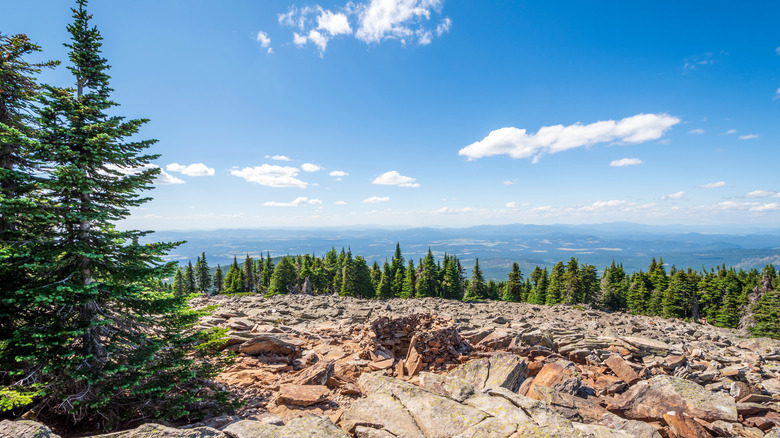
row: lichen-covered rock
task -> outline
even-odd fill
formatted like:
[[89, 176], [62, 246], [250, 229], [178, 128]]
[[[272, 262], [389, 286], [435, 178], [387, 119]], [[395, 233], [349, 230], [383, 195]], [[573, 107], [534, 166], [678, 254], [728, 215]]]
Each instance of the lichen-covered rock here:
[[60, 438], [59, 435], [54, 434], [49, 427], [34, 421], [26, 420], [12, 421], [8, 420], [0, 421], [0, 437], [17, 438]]
[[487, 415], [475, 408], [461, 404], [449, 398], [437, 395], [409, 383], [379, 375], [375, 373], [364, 373], [357, 382], [365, 393], [384, 393], [389, 394], [398, 399], [412, 416], [420, 430], [429, 438], [443, 438], [455, 436], [461, 433], [485, 419]]
[[356, 401], [344, 413], [341, 419], [342, 428], [354, 434], [357, 427], [362, 426], [385, 430], [398, 437], [415, 438], [425, 438], [424, 434], [417, 426], [413, 417], [399, 401], [390, 394], [382, 393], [371, 393], [365, 398]]
[[[189, 429], [178, 429], [156, 424], [145, 424], [135, 429], [97, 436], [92, 438], [229, 438], [223, 432], [209, 427], [200, 427]], [[28, 435], [20, 435], [26, 438]]]
[[738, 420], [735, 400], [729, 396], [711, 392], [694, 382], [672, 376], [661, 375], [654, 377], [648, 381], [639, 382], [624, 393], [619, 404], [618, 409], [624, 412], [625, 418], [641, 420], [662, 420], [664, 415], [671, 411], [682, 413], [710, 422], [720, 420], [734, 422]]

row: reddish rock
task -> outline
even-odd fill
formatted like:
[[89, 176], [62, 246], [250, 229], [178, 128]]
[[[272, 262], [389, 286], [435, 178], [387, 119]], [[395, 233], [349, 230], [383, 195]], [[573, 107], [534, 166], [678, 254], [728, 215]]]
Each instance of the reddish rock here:
[[711, 438], [714, 436], [706, 430], [703, 426], [685, 414], [679, 414], [675, 412], [670, 412], [663, 415], [664, 420], [669, 426], [674, 435], [681, 438]]
[[324, 385], [334, 372], [334, 363], [331, 361], [321, 361], [307, 368], [297, 375], [293, 382], [294, 383], [300, 385]]
[[309, 406], [320, 402], [326, 399], [329, 394], [328, 387], [321, 385], [307, 385], [285, 384], [280, 386], [279, 395], [277, 399], [277, 403], [296, 406]]
[[598, 395], [609, 395], [622, 392], [628, 388], [627, 384], [623, 380], [618, 377], [609, 375], [601, 375], [596, 380], [594, 384], [594, 389]]
[[561, 361], [553, 363], [549, 363], [542, 368], [534, 379], [532, 385], [527, 394], [530, 398], [541, 400], [541, 394], [536, 392], [535, 388], [539, 386], [550, 387], [558, 391], [570, 394], [574, 393], [581, 387], [581, 378], [573, 363], [565, 361]]
[[641, 380], [637, 374], [623, 358], [617, 355], [612, 355], [604, 362], [615, 374], [618, 377], [629, 385], [632, 385]]

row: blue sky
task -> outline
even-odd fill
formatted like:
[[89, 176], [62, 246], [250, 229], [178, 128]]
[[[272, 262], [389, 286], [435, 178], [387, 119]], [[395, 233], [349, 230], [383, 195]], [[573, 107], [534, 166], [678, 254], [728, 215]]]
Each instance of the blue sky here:
[[[140, 0], [129, 2], [93, 0], [89, 7], [103, 36], [119, 115], [150, 118], [139, 137], [159, 139], [152, 151], [163, 155], [156, 163], [166, 171], [147, 204], [136, 210], [124, 226], [147, 229], [378, 225], [393, 226], [461, 226], [508, 223], [589, 223], [628, 221], [652, 224], [775, 225], [780, 222], [780, 33], [777, 26], [780, 2], [547, 2], [419, 0], [376, 0], [305, 2], [260, 1]], [[4, 1], [0, 25], [3, 33], [26, 33], [46, 50], [44, 56], [65, 61], [70, 1], [28, 0], [21, 2]], [[71, 81], [64, 67], [41, 76], [44, 81], [63, 86]]]

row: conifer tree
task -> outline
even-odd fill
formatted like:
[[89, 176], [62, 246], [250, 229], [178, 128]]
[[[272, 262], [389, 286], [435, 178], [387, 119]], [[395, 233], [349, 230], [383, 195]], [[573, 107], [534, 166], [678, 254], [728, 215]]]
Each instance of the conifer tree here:
[[393, 298], [392, 282], [391, 277], [392, 275], [390, 265], [387, 261], [385, 261], [382, 268], [380, 279], [377, 289], [377, 297], [381, 299]]
[[452, 256], [445, 256], [445, 262], [443, 269], [443, 277], [441, 286], [443, 298], [452, 299], [461, 299], [463, 292], [462, 274], [460, 271], [460, 264], [456, 257]]
[[437, 267], [430, 247], [426, 256], [420, 263], [416, 280], [416, 297], [435, 297], [437, 293], [437, 283], [436, 279], [437, 275]]
[[243, 282], [244, 284], [243, 291], [252, 292], [256, 292], [256, 287], [254, 273], [254, 263], [252, 258], [247, 254], [244, 262], [243, 269]]
[[401, 294], [399, 297], [404, 298], [411, 298], [416, 296], [416, 272], [413, 261], [409, 260], [407, 268], [405, 274], [404, 283]]
[[523, 278], [518, 263], [514, 262], [511, 271], [508, 275], [508, 279], [504, 291], [502, 298], [505, 301], [521, 302], [522, 296], [522, 284]]
[[44, 176], [40, 187], [53, 206], [48, 215], [39, 217], [45, 226], [37, 236], [34, 250], [37, 262], [23, 288], [15, 290], [15, 304], [19, 309], [12, 330], [3, 333], [0, 361], [3, 373], [40, 383], [42, 392], [33, 406], [39, 417], [60, 415], [70, 424], [85, 423], [108, 428], [131, 416], [166, 418], [184, 415], [200, 398], [196, 395], [205, 378], [214, 375], [214, 363], [200, 360], [209, 350], [195, 345], [214, 340], [206, 333], [193, 330], [200, 314], [188, 308], [186, 298], [156, 287], [159, 279], [173, 274], [174, 264], [163, 262], [162, 257], [178, 243], [139, 244], [140, 239], [151, 232], [116, 230], [115, 223], [129, 216], [129, 209], [148, 201], [138, 193], [149, 189], [159, 171], [149, 163], [158, 156], [144, 153], [154, 140], [129, 140], [147, 120], [127, 120], [114, 114], [116, 104], [110, 100], [108, 65], [101, 55], [101, 35], [90, 23], [85, 0], [78, 0], [69, 31], [71, 35], [69, 69], [75, 79], [76, 89], [46, 87], [39, 113], [37, 138], [40, 144], [34, 156], [42, 165], [34, 172]]
[[197, 287], [195, 277], [194, 268], [190, 260], [185, 270], [184, 279], [187, 293], [194, 293]]
[[297, 281], [297, 276], [294, 263], [289, 256], [284, 256], [274, 268], [267, 295], [288, 294], [295, 285]]
[[475, 300], [488, 298], [488, 293], [489, 293], [482, 271], [479, 266], [478, 258], [475, 259], [475, 265], [472, 274], [464, 300]]
[[223, 289], [225, 293], [230, 293], [241, 292], [243, 285], [242, 276], [242, 272], [237, 262], [237, 259], [234, 255], [234, 259], [224, 278], [224, 284]]
[[270, 287], [271, 280], [275, 267], [272, 259], [269, 252], [267, 252], [264, 265], [262, 269], [262, 276], [261, 280], [262, 284], [266, 289]]
[[579, 263], [576, 258], [572, 257], [567, 264], [563, 280], [564, 281], [562, 302], [569, 304], [581, 303], [583, 294], [581, 284], [580, 285], [581, 276], [579, 270]]
[[215, 293], [218, 294], [222, 293], [224, 289], [224, 283], [223, 272], [220, 265], [218, 264], [213, 277], [213, 282], [215, 289]]
[[600, 304], [604, 307], [611, 310], [618, 310], [625, 307], [626, 297], [628, 289], [628, 285], [625, 273], [621, 265], [617, 265], [613, 259], [611, 266], [605, 270], [604, 274], [601, 280], [601, 293]]
[[529, 294], [528, 302], [534, 304], [545, 304], [546, 300], [546, 294], [549, 282], [547, 268], [543, 270], [537, 266], [536, 266], [531, 275], [532, 288]]
[[396, 248], [391, 262], [392, 286], [393, 296], [400, 296], [403, 288], [403, 284], [405, 276], [404, 261], [401, 251], [400, 242], [397, 242]]
[[178, 268], [176, 271], [173, 282], [173, 290], [176, 296], [183, 296], [188, 293], [187, 289], [187, 285], [185, 280], [184, 271], [182, 268]]
[[374, 298], [376, 295], [376, 289], [371, 279], [370, 270], [366, 261], [363, 256], [356, 256], [354, 260], [354, 296], [360, 298]]
[[743, 297], [743, 285], [732, 268], [727, 274], [723, 282], [723, 300], [715, 319], [715, 325], [722, 327], [733, 328], [737, 327], [741, 318], [741, 311], [745, 303]]
[[594, 265], [586, 264], [579, 267], [579, 280], [580, 294], [578, 302], [588, 304], [594, 304], [598, 295], [600, 288], [600, 286], [597, 269]]
[[211, 278], [210, 269], [206, 260], [206, 255], [204, 251], [200, 257], [199, 256], [195, 268], [195, 272], [197, 285], [197, 289], [205, 293], [210, 293], [211, 289]]
[[565, 268], [561, 260], [553, 268], [551, 272], [545, 298], [545, 304], [552, 305], [561, 303], [563, 299], [564, 287], [564, 280]]
[[667, 289], [663, 296], [662, 307], [662, 316], [669, 318], [684, 318], [688, 315], [689, 303], [693, 294], [695, 289], [685, 272], [681, 270], [678, 271], [673, 268], [673, 272]]
[[[377, 290], [378, 290], [379, 286], [378, 286], [381, 280], [382, 273], [382, 269], [376, 261], [374, 261], [371, 268], [371, 274], [372, 282], [377, 285]], [[379, 292], [377, 291], [377, 295], [379, 295]]]

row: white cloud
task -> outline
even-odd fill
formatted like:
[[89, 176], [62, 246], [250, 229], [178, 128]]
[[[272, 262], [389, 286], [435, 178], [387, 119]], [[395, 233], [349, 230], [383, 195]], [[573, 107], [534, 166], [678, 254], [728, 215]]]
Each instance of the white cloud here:
[[240, 170], [237, 169], [231, 170], [231, 174], [244, 179], [249, 182], [253, 182], [265, 186], [278, 188], [287, 187], [292, 187], [305, 188], [308, 184], [296, 178], [299, 172], [299, 168], [264, 164], [260, 166], [250, 167], [246, 167]]
[[636, 158], [622, 158], [624, 159], [614, 160], [610, 163], [610, 166], [615, 167], [621, 167], [637, 165], [644, 163], [640, 159]]
[[201, 163], [195, 163], [188, 165], [183, 165], [176, 163], [172, 163], [166, 166], [166, 170], [173, 172], [181, 173], [185, 175], [192, 176], [212, 176], [215, 174], [215, 170], [206, 166], [205, 164]]
[[720, 181], [718, 182], [703, 184], [698, 186], [699, 188], [710, 189], [725, 187], [726, 183], [724, 181]]
[[666, 195], [662, 196], [662, 200], [679, 200], [684, 198], [685, 192], [683, 191], [678, 191], [680, 192], [673, 193]]
[[186, 182], [174, 176], [169, 174], [159, 166], [154, 164], [148, 164], [143, 166], [131, 168], [117, 166], [115, 165], [107, 165], [106, 168], [124, 175], [135, 175], [143, 171], [150, 169], [160, 169], [160, 172], [152, 183], [161, 185], [182, 184]]
[[271, 40], [267, 33], [262, 31], [258, 31], [256, 38], [256, 41], [260, 43], [262, 48], [269, 48], [271, 43]]
[[269, 55], [275, 53], [272, 47], [271, 49], [270, 46], [267, 51], [268, 56]]
[[764, 190], [755, 190], [746, 194], [747, 199], [748, 198], [755, 198], [776, 197], [780, 197], [780, 193], [774, 191]]
[[776, 50], [776, 52], [779, 56], [780, 54], [780, 47], [777, 47]]
[[338, 170], [334, 170], [329, 173], [330, 176], [336, 177], [336, 181], [342, 181], [342, 178], [349, 175], [347, 172], [342, 171]]
[[694, 134], [699, 135], [704, 133], [705, 131], [702, 129], [698, 128], [689, 131], [689, 134]]
[[773, 96], [773, 100], [779, 99], [780, 97], [780, 89], [779, 87], [776, 91], [776, 93], [774, 97]]
[[306, 197], [299, 197], [291, 202], [287, 203], [282, 203], [270, 201], [264, 203], [265, 206], [278, 207], [296, 207], [310, 205], [317, 205], [322, 204], [322, 201], [318, 199], [310, 199]]
[[586, 125], [578, 123], [568, 126], [558, 125], [541, 127], [535, 134], [528, 134], [526, 130], [512, 127], [502, 128], [491, 132], [487, 137], [460, 150], [459, 155], [465, 156], [472, 160], [484, 157], [504, 154], [516, 159], [532, 157], [536, 160], [546, 153], [552, 154], [571, 149], [600, 143], [618, 141], [624, 143], [639, 143], [660, 138], [667, 130], [681, 122], [679, 118], [665, 114], [640, 114], [617, 121], [611, 120], [597, 122]]
[[386, 202], [390, 200], [390, 198], [388, 197], [381, 197], [373, 196], [363, 200], [362, 203], [377, 203]]
[[324, 35], [317, 30], [311, 29], [307, 37], [307, 40], [313, 43], [319, 48], [320, 56], [323, 56], [326, 49], [329, 38]]
[[316, 172], [322, 169], [321, 168], [321, 167], [317, 165], [310, 163], [304, 163], [301, 165], [301, 169], [306, 172]]
[[755, 206], [750, 208], [751, 211], [761, 212], [768, 211], [775, 211], [780, 210], [780, 206], [776, 203], [768, 203], [763, 205]]
[[504, 180], [503, 183], [505, 185], [512, 185], [516, 184], [516, 182], [512, 180]]
[[[439, 12], [444, 0], [371, 0], [368, 5], [363, 4], [358, 6], [360, 25], [356, 33], [357, 38], [367, 43], [377, 43], [387, 39], [398, 39], [403, 42], [414, 35], [419, 30], [424, 29], [430, 20], [432, 12]], [[445, 25], [448, 29], [450, 24]]]
[[761, 136], [758, 134], [746, 134], [748, 135], [743, 135], [738, 137], [739, 140], [747, 140], [759, 138]]
[[264, 157], [267, 158], [277, 161], [284, 161], [288, 162], [293, 160], [284, 155], [275, 155], [271, 156], [267, 155]]
[[478, 211], [477, 209], [468, 207], [462, 208], [457, 209], [448, 207], [443, 207], [435, 211], [438, 214], [455, 214], [470, 213]]
[[300, 47], [301, 46], [305, 45], [307, 41], [307, 37], [294, 32], [293, 35], [293, 40], [294, 44]]
[[596, 208], [615, 207], [625, 205], [627, 201], [623, 200], [611, 200], [609, 201], [597, 201], [592, 204], [592, 208]]
[[337, 201], [336, 200], [335, 205], [343, 206], [344, 205], [348, 205], [348, 203], [344, 201]]
[[401, 175], [396, 171], [388, 171], [373, 180], [371, 184], [386, 185], [393, 185], [401, 187], [409, 187], [413, 188], [420, 187], [420, 184], [415, 182], [417, 179]]
[[446, 18], [437, 26], [436, 31], [437, 36], [440, 37], [445, 33], [448, 33], [450, 30], [452, 21], [450, 18]]
[[738, 131], [734, 129], [730, 129], [721, 134], [722, 135], [731, 135], [736, 133]]
[[346, 15], [342, 13], [336, 13], [326, 10], [321, 10], [320, 14], [317, 18], [317, 29], [326, 30], [331, 36], [342, 35], [348, 35], [352, 33], [352, 31]]

